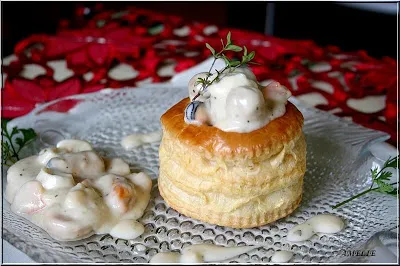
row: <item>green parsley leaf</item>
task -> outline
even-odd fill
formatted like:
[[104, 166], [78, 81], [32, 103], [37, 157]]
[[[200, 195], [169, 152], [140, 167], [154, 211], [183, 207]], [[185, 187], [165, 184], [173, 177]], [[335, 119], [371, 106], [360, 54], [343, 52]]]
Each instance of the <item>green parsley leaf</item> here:
[[2, 165], [10, 166], [14, 163], [19, 160], [19, 152], [25, 147], [32, 141], [36, 138], [36, 132], [32, 129], [19, 129], [16, 127], [12, 128], [11, 132], [8, 132], [7, 123], [2, 121], [2, 141], [1, 145], [2, 149]]
[[386, 161], [383, 168], [396, 168], [397, 170], [398, 166], [398, 157], [395, 157]]
[[370, 170], [371, 171], [372, 183], [370, 188], [342, 202], [335, 205], [333, 209], [337, 208], [351, 201], [368, 193], [373, 191], [395, 196], [398, 194], [398, 188], [393, 185], [398, 185], [398, 182], [392, 183], [387, 182], [390, 181], [390, 177], [392, 177], [392, 173], [384, 170], [389, 168], [398, 169], [398, 162], [399, 156], [396, 157], [388, 159], [384, 164], [381, 170], [379, 172], [377, 167]]
[[378, 189], [379, 192], [384, 193], [391, 192], [393, 189], [392, 185], [385, 183], [381, 181], [377, 181]]
[[34, 130], [31, 128], [27, 129], [20, 129], [20, 131], [23, 135], [25, 142], [28, 142], [36, 138], [36, 134]]

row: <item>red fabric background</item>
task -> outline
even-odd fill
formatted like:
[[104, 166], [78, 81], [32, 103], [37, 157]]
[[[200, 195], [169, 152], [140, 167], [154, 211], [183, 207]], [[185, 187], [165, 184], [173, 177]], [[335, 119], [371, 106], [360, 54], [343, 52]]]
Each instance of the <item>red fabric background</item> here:
[[[151, 77], [151, 82], [167, 81], [170, 77], [159, 76], [158, 69], [171, 59], [176, 62], [175, 71], [180, 72], [210, 57], [209, 51], [205, 46], [206, 42], [215, 47], [220, 47], [220, 39], [225, 37], [228, 31], [232, 31], [232, 40], [238, 45], [247, 47], [249, 51], [256, 51], [255, 61], [261, 65], [251, 66], [259, 81], [274, 79], [288, 87], [295, 96], [312, 92], [321, 93], [327, 100], [328, 104], [316, 106], [323, 110], [342, 109], [334, 115], [352, 117], [353, 121], [367, 127], [387, 132], [391, 135], [391, 144], [397, 144], [397, 61], [387, 57], [380, 59], [371, 58], [365, 51], [345, 53], [335, 46], [319, 47], [311, 40], [285, 40], [253, 32], [234, 29], [221, 28], [209, 35], [203, 30], [211, 25], [184, 20], [178, 17], [165, 15], [132, 7], [119, 12], [103, 10], [101, 4], [90, 10], [84, 7], [76, 9], [76, 17], [73, 21], [61, 20], [57, 35], [33, 35], [16, 44], [14, 52], [18, 59], [7, 66], [2, 67], [7, 76], [3, 90], [2, 117], [11, 118], [23, 115], [31, 111], [35, 105], [73, 94], [92, 92], [108, 87], [117, 89], [128, 86], [134, 87], [139, 82]], [[369, 95], [386, 95], [386, 105], [384, 109], [374, 113], [366, 114], [350, 108], [347, 104], [348, 98], [362, 98]], [[108, 70], [121, 62], [131, 65], [139, 74], [133, 79], [122, 81], [115, 80], [108, 76]], [[66, 80], [58, 82], [53, 78], [53, 69], [48, 66], [46, 62], [59, 59], [66, 59], [68, 68], [75, 74]], [[47, 72], [31, 80], [22, 78], [20, 74], [26, 64], [40, 64]], [[330, 83], [334, 89], [333, 93], [325, 92], [312, 86], [312, 80], [320, 80]], [[66, 112], [75, 105], [76, 101], [66, 101], [49, 109], [53, 111]], [[328, 62], [331, 66], [330, 70], [318, 73], [311, 71], [309, 67], [319, 62]], [[345, 86], [329, 74], [336, 71], [342, 73], [344, 77]], [[189, 33], [186, 37], [176, 35], [173, 30], [186, 27]], [[290, 85], [289, 78], [297, 74], [302, 74], [297, 80], [297, 90]], [[82, 76], [89, 71], [93, 72], [94, 76], [90, 81], [86, 81]], [[184, 54], [197, 51], [197, 55], [189, 57]], [[355, 62], [350, 68], [344, 63]], [[385, 117], [384, 121], [378, 117]], [[92, 16], [89, 20], [87, 14]]]

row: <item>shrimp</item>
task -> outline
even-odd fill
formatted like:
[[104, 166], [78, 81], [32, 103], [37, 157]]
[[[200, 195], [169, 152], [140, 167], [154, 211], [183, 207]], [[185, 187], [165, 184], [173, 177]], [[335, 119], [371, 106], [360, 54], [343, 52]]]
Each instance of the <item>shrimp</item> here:
[[43, 194], [45, 190], [40, 182], [35, 180], [33, 180], [25, 183], [20, 189], [15, 196], [11, 206], [12, 212], [19, 213], [31, 215], [40, 211], [44, 209], [47, 206], [43, 200]]
[[130, 184], [124, 180], [117, 178], [112, 183], [112, 187], [110, 193], [106, 196], [106, 200], [109, 206], [114, 210], [116, 210], [122, 213], [126, 213], [130, 208], [130, 207], [135, 201], [135, 197], [136, 193], [134, 187]]
[[61, 214], [57, 212], [51, 212], [46, 215], [44, 222], [44, 226], [47, 232], [54, 238], [62, 241], [75, 240], [87, 237], [94, 233], [92, 226], [89, 224], [83, 224], [82, 222], [70, 217]]
[[282, 103], [286, 103], [288, 98], [291, 96], [291, 92], [285, 87], [283, 86], [278, 82], [273, 81], [261, 90], [266, 100], [270, 100]]

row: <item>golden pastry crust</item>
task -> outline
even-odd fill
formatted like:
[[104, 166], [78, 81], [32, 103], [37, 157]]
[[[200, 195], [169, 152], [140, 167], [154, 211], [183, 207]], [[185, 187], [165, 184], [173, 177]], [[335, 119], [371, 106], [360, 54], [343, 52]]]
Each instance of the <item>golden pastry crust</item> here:
[[[234, 228], [251, 228], [260, 226], [268, 224], [273, 222], [279, 219], [287, 216], [291, 214], [299, 205], [303, 196], [301, 194], [297, 198], [292, 200], [291, 202], [284, 205], [271, 211], [255, 214], [248, 212], [249, 215], [244, 216], [236, 215], [232, 215], [224, 213], [210, 212], [200, 206], [196, 206], [196, 208], [191, 208], [182, 204], [179, 204], [180, 200], [166, 200], [168, 205], [182, 214], [189, 217], [212, 224], [214, 224], [222, 226], [226, 226]], [[161, 196], [165, 198], [166, 193], [161, 185], [160, 192]]]
[[292, 104], [289, 101], [286, 106], [286, 113], [281, 117], [274, 119], [265, 126], [257, 130], [247, 133], [225, 132], [215, 127], [204, 125], [200, 126], [184, 123], [184, 110], [190, 101], [189, 98], [185, 98], [171, 108], [161, 117], [161, 121], [164, 131], [177, 138], [179, 142], [183, 143], [188, 146], [211, 157], [221, 157], [227, 160], [237, 158], [242, 161], [243, 157], [250, 159], [261, 156], [264, 158], [271, 156], [281, 149], [281, 147], [292, 140], [301, 133], [304, 119], [300, 111]]
[[200, 126], [185, 124], [183, 116], [185, 107], [189, 104], [189, 99], [183, 99], [164, 114], [161, 118], [163, 129], [163, 137], [160, 147], [159, 155], [160, 162], [159, 189], [162, 196], [170, 206], [185, 215], [210, 223], [237, 228], [245, 228], [258, 226], [266, 224], [288, 215], [299, 205], [302, 195], [303, 178], [305, 171], [306, 148], [305, 139], [302, 132], [303, 116], [291, 102], [286, 105], [286, 111], [283, 116], [275, 119], [262, 128], [248, 133], [225, 132], [217, 128], [204, 125]]

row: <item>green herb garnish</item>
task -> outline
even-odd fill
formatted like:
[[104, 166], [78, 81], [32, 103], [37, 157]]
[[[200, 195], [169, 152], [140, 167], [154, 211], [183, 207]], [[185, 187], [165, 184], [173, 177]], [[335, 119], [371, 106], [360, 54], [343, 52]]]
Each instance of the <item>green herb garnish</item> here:
[[1, 144], [2, 150], [2, 165], [10, 166], [19, 160], [19, 154], [23, 147], [27, 146], [31, 142], [36, 138], [36, 134], [34, 130], [30, 128], [28, 129], [20, 129], [16, 127], [13, 127], [12, 131], [8, 133], [7, 126], [7, 121], [2, 120], [2, 140]]
[[[220, 76], [226, 71], [232, 72], [236, 69], [246, 64], [258, 64], [252, 61], [255, 56], [255, 51], [248, 53], [246, 46], [241, 47], [234, 44], [231, 38], [231, 32], [228, 32], [226, 39], [226, 45], [221, 38], [222, 50], [217, 52], [210, 44], [206, 43], [206, 47], [210, 50], [214, 58], [213, 62], [207, 74], [206, 78], [198, 78], [196, 85], [203, 84], [198, 94], [192, 99], [194, 100], [202, 94], [206, 89], [210, 85], [214, 82], [219, 80]], [[209, 79], [212, 75], [211, 72], [217, 59], [223, 59], [226, 65], [222, 70], [215, 69], [217, 76], [211, 80]], [[225, 54], [226, 51], [240, 52], [243, 51], [242, 60], [232, 59], [228, 58]]]
[[[372, 181], [370, 188], [344, 201], [334, 206], [333, 209], [337, 208], [363, 195], [373, 191], [391, 195], [395, 197], [398, 193], [398, 188], [394, 187], [399, 182], [392, 183], [388, 183], [393, 173], [384, 170], [389, 168], [398, 169], [398, 156], [395, 157], [388, 159], [384, 164], [381, 170], [378, 173], [378, 168], [371, 169]], [[378, 185], [375, 188], [374, 185]]]

